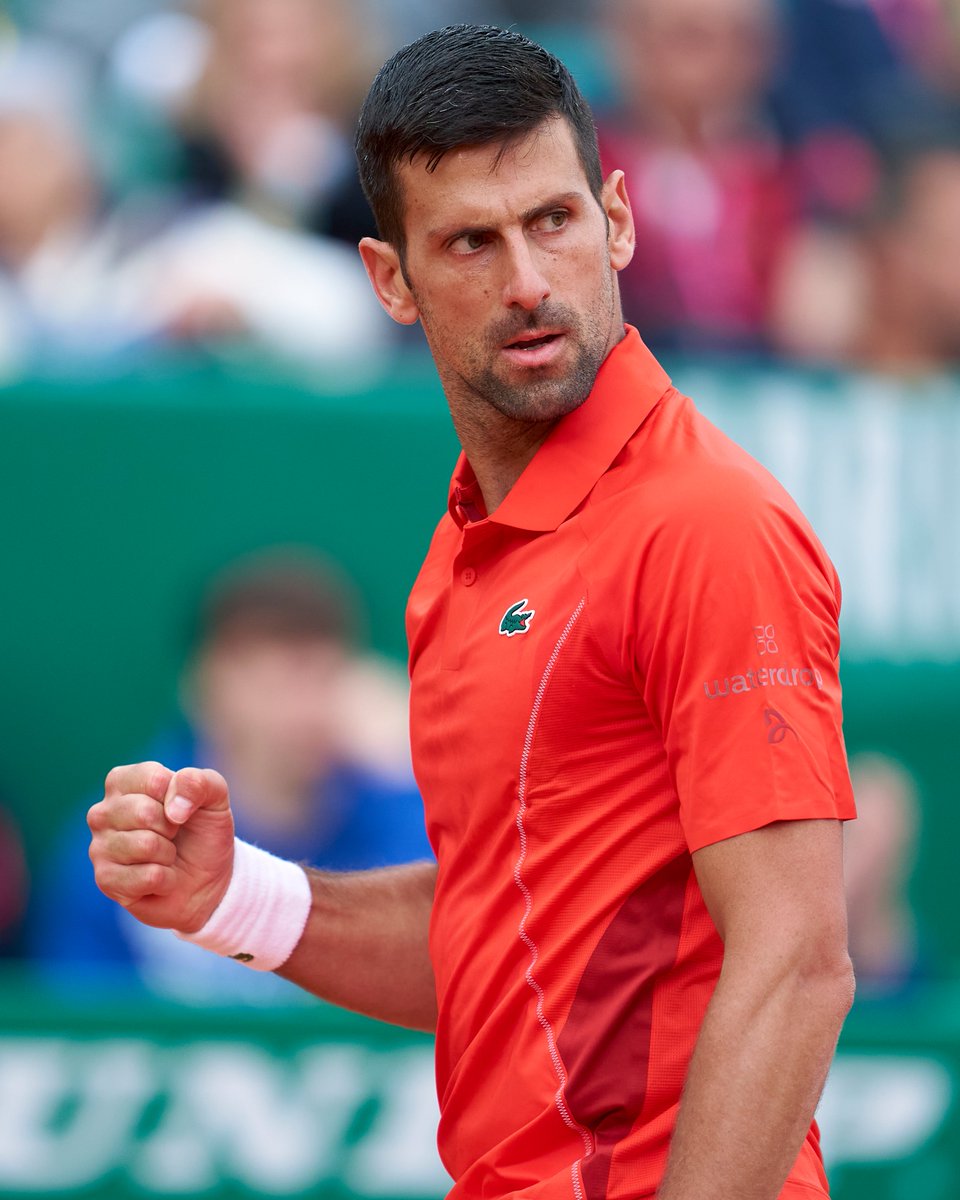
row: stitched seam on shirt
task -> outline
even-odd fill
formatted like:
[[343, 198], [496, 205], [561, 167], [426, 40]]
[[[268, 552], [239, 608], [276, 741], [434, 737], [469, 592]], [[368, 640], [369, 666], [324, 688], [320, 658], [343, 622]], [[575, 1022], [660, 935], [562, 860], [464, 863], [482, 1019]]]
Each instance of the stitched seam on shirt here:
[[[538, 947], [527, 931], [527, 923], [533, 908], [532, 894], [523, 877], [523, 867], [527, 853], [527, 837], [524, 820], [527, 809], [527, 776], [530, 754], [546, 689], [563, 647], [584, 609], [586, 600], [584, 595], [568, 620], [545, 667], [536, 693], [525, 736], [519, 772], [518, 789], [519, 802], [516, 819], [520, 843], [520, 852], [514, 868], [514, 881], [524, 901], [524, 913], [518, 928], [519, 938], [530, 953], [530, 962], [524, 978], [537, 997], [536, 1014], [547, 1040], [549, 1054], [559, 1085], [554, 1097], [555, 1104], [564, 1123], [581, 1137], [586, 1155], [594, 1150], [592, 1134], [572, 1117], [567, 1106], [564, 1093], [567, 1082], [567, 1074], [557, 1047], [553, 1028], [544, 1010], [544, 991], [535, 974], [539, 953]], [[576, 1200], [584, 1200], [578, 1162], [574, 1163], [571, 1171], [573, 1190]]]

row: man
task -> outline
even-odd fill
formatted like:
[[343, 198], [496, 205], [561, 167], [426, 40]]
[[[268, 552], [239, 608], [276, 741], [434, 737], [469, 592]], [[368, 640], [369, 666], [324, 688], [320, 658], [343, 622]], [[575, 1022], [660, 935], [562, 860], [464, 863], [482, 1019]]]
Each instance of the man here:
[[436, 1030], [441, 1154], [456, 1182], [451, 1196], [538, 1199], [658, 1196], [663, 1200], [808, 1200], [826, 1191], [812, 1116], [853, 986], [846, 946], [839, 821], [853, 814], [839, 723], [836, 576], [803, 518], [773, 479], [697, 415], [622, 321], [615, 273], [631, 259], [633, 226], [622, 172], [601, 178], [591, 115], [562, 64], [516, 33], [462, 26], [430, 34], [397, 54], [380, 72], [365, 103], [357, 139], [361, 171], [383, 240], [363, 240], [360, 251], [380, 301], [395, 320], [423, 325], [465, 454], [408, 608], [414, 760], [438, 863], [339, 877], [284, 864], [233, 840], [226, 781], [208, 770], [171, 772], [158, 763], [116, 768], [90, 818], [98, 883], [139, 917], [291, 979], [326, 999], [390, 1021]]

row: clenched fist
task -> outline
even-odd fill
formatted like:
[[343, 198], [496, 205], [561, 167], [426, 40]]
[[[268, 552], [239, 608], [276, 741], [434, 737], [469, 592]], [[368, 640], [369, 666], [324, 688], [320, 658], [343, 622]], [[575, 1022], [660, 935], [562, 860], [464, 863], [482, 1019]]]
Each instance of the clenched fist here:
[[105, 780], [105, 797], [90, 808], [87, 819], [92, 835], [90, 854], [98, 887], [145, 924], [191, 933], [201, 928], [222, 899], [232, 875], [234, 849], [234, 827], [226, 781], [214, 770], [188, 768], [175, 773], [155, 761], [113, 768]]

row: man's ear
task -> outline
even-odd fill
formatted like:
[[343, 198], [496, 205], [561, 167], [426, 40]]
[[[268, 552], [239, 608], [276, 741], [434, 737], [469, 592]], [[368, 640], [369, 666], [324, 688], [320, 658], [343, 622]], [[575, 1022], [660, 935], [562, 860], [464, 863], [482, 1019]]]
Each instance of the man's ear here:
[[608, 244], [611, 267], [618, 272], [628, 265], [633, 256], [635, 245], [635, 228], [623, 171], [617, 170], [609, 175], [604, 183], [601, 195], [601, 203], [608, 219]]
[[372, 286], [381, 304], [389, 315], [397, 322], [406, 325], [414, 324], [419, 319], [419, 309], [404, 278], [397, 249], [390, 243], [365, 236], [359, 243], [359, 251]]

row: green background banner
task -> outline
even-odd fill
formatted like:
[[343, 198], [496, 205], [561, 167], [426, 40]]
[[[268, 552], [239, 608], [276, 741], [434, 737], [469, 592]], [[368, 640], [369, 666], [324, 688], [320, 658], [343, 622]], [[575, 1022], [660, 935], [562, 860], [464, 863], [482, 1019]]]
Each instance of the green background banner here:
[[[428, 1038], [317, 1006], [236, 1010], [180, 1008], [123, 992], [58, 1001], [7, 979], [0, 1002], [0, 1195], [16, 1200], [95, 1196], [100, 1200], [143, 1200], [148, 1197], [246, 1198], [259, 1196], [432, 1199], [443, 1196], [448, 1180], [437, 1158], [431, 1044]], [[960, 994], [943, 988], [898, 1007], [856, 1010], [847, 1027], [821, 1109], [825, 1149], [835, 1200], [954, 1200], [960, 1193], [960, 1105]]]

